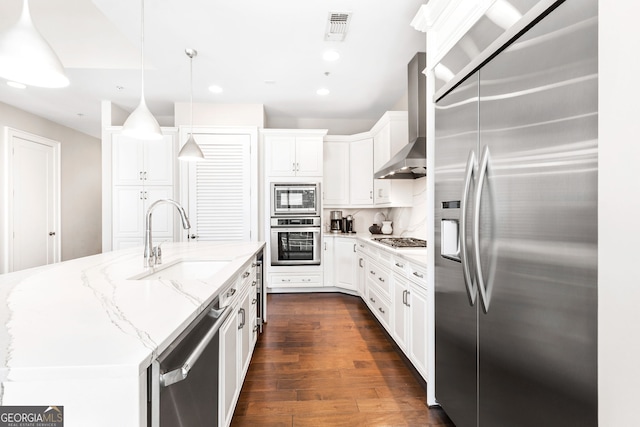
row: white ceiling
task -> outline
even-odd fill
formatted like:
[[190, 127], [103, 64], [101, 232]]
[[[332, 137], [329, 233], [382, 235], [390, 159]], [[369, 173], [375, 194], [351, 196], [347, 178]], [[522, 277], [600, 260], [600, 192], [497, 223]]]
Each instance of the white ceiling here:
[[[197, 49], [198, 55], [193, 62], [194, 102], [231, 104], [236, 103], [264, 104], [268, 121], [282, 123], [303, 119], [352, 121], [358, 123], [376, 120], [406, 94], [406, 65], [416, 52], [425, 50], [425, 35], [409, 26], [424, 0], [145, 0], [145, 96], [150, 109], [162, 125], [172, 126], [174, 102], [189, 102], [189, 61], [184, 48]], [[94, 136], [100, 136], [100, 100], [108, 100], [128, 111], [135, 109], [140, 97], [140, 0], [30, 0], [33, 22], [56, 52], [67, 71], [71, 84], [63, 89], [30, 88], [19, 90], [0, 83], [0, 101]], [[324, 40], [329, 12], [351, 12], [353, 16], [344, 42], [329, 42]], [[19, 15], [23, 0], [1, 0], [0, 5], [0, 30], [10, 25]], [[341, 56], [337, 62], [323, 62], [322, 53], [329, 49], [337, 50]], [[213, 94], [206, 89], [214, 83], [224, 88], [223, 94]], [[320, 97], [315, 92], [322, 86], [332, 91], [328, 96]], [[367, 129], [351, 129], [355, 133]]]

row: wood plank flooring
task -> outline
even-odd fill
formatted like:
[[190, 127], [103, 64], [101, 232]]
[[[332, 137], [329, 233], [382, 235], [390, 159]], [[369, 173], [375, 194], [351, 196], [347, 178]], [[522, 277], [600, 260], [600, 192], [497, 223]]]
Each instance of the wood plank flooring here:
[[232, 426], [429, 426], [454, 426], [442, 410], [426, 407], [425, 385], [361, 300], [357, 297], [340, 294], [268, 294], [268, 321], [256, 347], [232, 422]]

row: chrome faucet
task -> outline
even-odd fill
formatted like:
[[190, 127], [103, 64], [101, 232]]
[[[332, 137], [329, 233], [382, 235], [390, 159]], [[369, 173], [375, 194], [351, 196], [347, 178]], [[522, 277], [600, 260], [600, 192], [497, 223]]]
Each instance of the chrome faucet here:
[[183, 228], [188, 230], [191, 226], [186, 213], [183, 207], [175, 201], [168, 199], [159, 199], [151, 204], [147, 210], [145, 218], [145, 236], [144, 259], [144, 267], [152, 267], [161, 263], [161, 252], [160, 245], [154, 248], [152, 241], [152, 212], [154, 208], [160, 204], [166, 203], [171, 204], [176, 207], [181, 217]]

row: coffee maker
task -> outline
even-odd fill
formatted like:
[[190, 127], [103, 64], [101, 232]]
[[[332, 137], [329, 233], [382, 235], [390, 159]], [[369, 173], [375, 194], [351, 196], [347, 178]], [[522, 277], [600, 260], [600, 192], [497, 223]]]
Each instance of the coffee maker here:
[[347, 233], [355, 233], [353, 226], [353, 216], [348, 214], [345, 220], [344, 232]]
[[330, 214], [330, 231], [333, 233], [341, 233], [342, 231], [342, 211], [331, 211]]

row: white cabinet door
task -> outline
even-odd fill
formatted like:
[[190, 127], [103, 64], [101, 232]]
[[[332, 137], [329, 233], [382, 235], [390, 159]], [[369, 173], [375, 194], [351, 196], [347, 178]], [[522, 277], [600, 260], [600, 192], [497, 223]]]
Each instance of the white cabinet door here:
[[252, 207], [252, 197], [256, 198], [256, 190], [252, 189], [251, 174], [251, 136], [247, 134], [198, 134], [198, 142], [205, 155], [205, 161], [188, 163], [188, 211], [191, 223], [190, 233], [202, 241], [247, 241], [257, 237], [257, 230], [252, 230]]
[[144, 181], [144, 142], [129, 138], [120, 134], [114, 134], [112, 137], [112, 161], [113, 185], [142, 185]]
[[355, 274], [356, 270], [356, 253], [355, 249], [356, 245], [355, 239], [349, 238], [343, 238], [337, 237], [335, 240], [335, 255], [334, 260], [335, 282], [335, 286], [350, 290], [356, 290], [356, 278]]
[[221, 327], [219, 331], [220, 346], [219, 361], [219, 420], [218, 425], [223, 426], [229, 426], [233, 415], [236, 401], [236, 394], [239, 387], [239, 381], [240, 375], [238, 351], [239, 344], [238, 337], [239, 313], [236, 307], [225, 323]]
[[323, 236], [323, 257], [322, 261], [323, 265], [323, 285], [326, 287], [331, 287], [336, 286], [335, 275], [334, 263], [335, 255], [334, 245], [336, 238], [333, 236]]
[[273, 176], [295, 176], [296, 150], [296, 138], [293, 136], [266, 136], [266, 154], [268, 171], [268, 175]]
[[367, 138], [360, 141], [355, 141], [350, 144], [350, 159], [352, 159], [350, 163], [350, 196], [352, 205], [356, 205], [365, 206], [373, 204], [373, 142], [372, 138]]
[[400, 348], [407, 354], [407, 335], [409, 311], [408, 300], [408, 287], [406, 281], [394, 274], [394, 280], [392, 301], [393, 307], [393, 323], [392, 325], [393, 337]]
[[367, 274], [366, 276], [367, 261], [366, 257], [359, 251], [357, 254], [357, 268], [356, 275], [357, 287], [360, 297], [366, 300], [366, 280]]
[[428, 328], [427, 321], [427, 292], [419, 286], [411, 284], [410, 287], [408, 302], [410, 306], [409, 308], [410, 318], [410, 337], [409, 358], [413, 363], [419, 372], [426, 378], [427, 372], [427, 332]]
[[173, 185], [173, 135], [164, 135], [161, 141], [140, 141], [118, 134], [114, 134], [112, 147], [113, 157], [113, 185]]
[[[147, 210], [151, 203], [159, 199], [172, 198], [172, 187], [160, 186], [145, 187], [141, 186], [118, 186], [113, 188], [113, 230], [114, 240], [123, 238], [130, 242], [134, 239], [138, 240], [139, 244], [143, 244], [144, 231], [144, 222]], [[152, 213], [152, 228], [154, 237], [169, 239], [173, 237], [173, 207], [167, 204], [156, 206]], [[156, 243], [160, 242], [156, 238]]]
[[323, 201], [325, 207], [333, 205], [341, 206], [349, 204], [349, 172], [350, 166], [349, 143], [341, 142], [324, 142], [323, 190]]
[[319, 137], [296, 137], [296, 149], [295, 153], [296, 159], [296, 176], [310, 176], [321, 177], [323, 173], [323, 140]]
[[173, 168], [174, 160], [173, 136], [169, 135], [164, 135], [162, 140], [158, 141], [145, 141], [143, 150], [144, 156], [143, 165], [144, 163], [144, 177], [145, 185], [173, 185]]
[[243, 298], [241, 299], [239, 311], [240, 313], [240, 324], [238, 325], [239, 345], [240, 349], [239, 354], [240, 378], [239, 380], [241, 384], [248, 369], [253, 348], [252, 343], [252, 327], [250, 318], [252, 305], [251, 302], [251, 293], [246, 289]]

